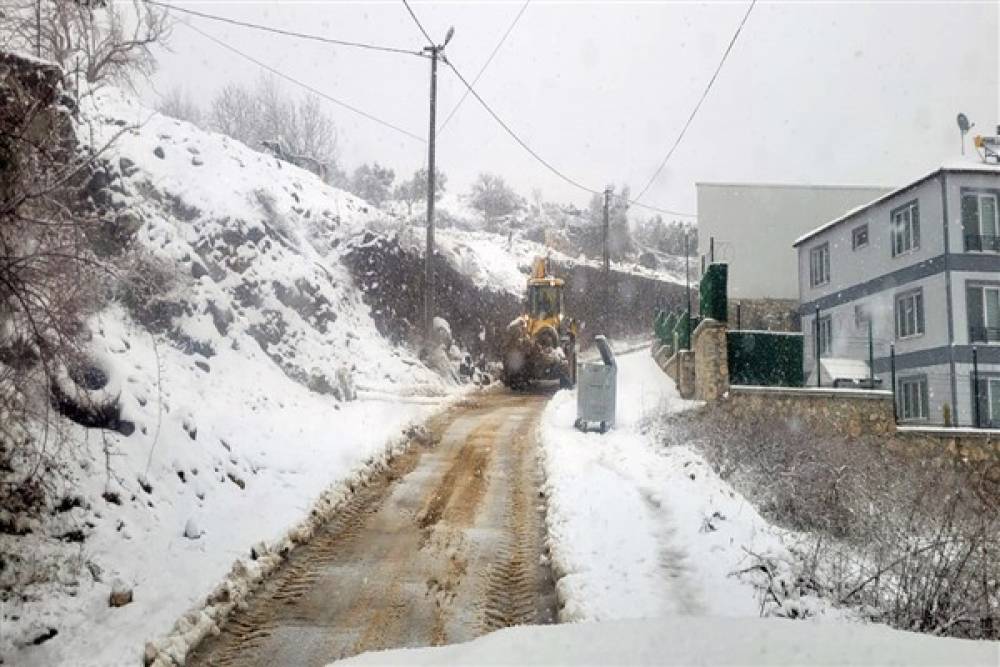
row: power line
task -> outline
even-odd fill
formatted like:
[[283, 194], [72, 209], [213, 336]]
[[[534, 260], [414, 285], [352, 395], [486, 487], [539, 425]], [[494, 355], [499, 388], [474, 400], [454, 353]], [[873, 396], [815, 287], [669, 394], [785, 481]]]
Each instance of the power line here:
[[207, 33], [189, 23], [185, 23], [186, 27], [201, 35], [207, 39], [251, 62], [265, 70], [328, 101], [333, 103], [381, 125], [396, 131], [422, 143], [426, 143], [426, 139], [397, 126], [327, 94], [264, 63]]
[[345, 46], [377, 51], [418, 56], [423, 57], [420, 52], [406, 49], [330, 38], [312, 34], [296, 32], [243, 21], [183, 8], [172, 4], [163, 3], [156, 0], [144, 0], [147, 4], [164, 8], [173, 11], [219, 22], [281, 35], [341, 46]]
[[[497, 44], [488, 58], [472, 81], [472, 86], [476, 85], [481, 77], [496, 55], [526, 10], [531, 0], [526, 0], [521, 8]], [[438, 131], [439, 135], [464, 102], [469, 94], [469, 89], [466, 89], [459, 101], [451, 111], [441, 125]]]
[[415, 23], [426, 39], [429, 45], [433, 47], [435, 45], [433, 40], [418, 18], [407, 0], [403, 0], [403, 3]]
[[641, 199], [652, 185], [661, 172], [680, 143], [711, 89], [728, 57], [755, 5], [757, 0], [751, 0], [751, 3], [733, 35], [718, 65], [701, 96], [676, 139], [661, 163], [635, 200]]
[[601, 195], [602, 192], [590, 188], [567, 176], [543, 158], [530, 147], [504, 122], [472, 87], [448, 58], [444, 58], [445, 62], [466, 87], [470, 93], [508, 134], [527, 152], [552, 172], [568, 183], [579, 189], [589, 193]]
[[[463, 76], [448, 58], [444, 58], [445, 62], [466, 87], [468, 91], [506, 132], [527, 152], [539, 162], [557, 176], [571, 185], [583, 191], [591, 194], [602, 195], [603, 192], [588, 187], [568, 176], [543, 158], [526, 143], [501, 119]], [[645, 204], [629, 199], [627, 203], [656, 212], [684, 217], [696, 217], [696, 215], [657, 207]]]
[[[539, 162], [557, 176], [571, 185], [589, 194], [603, 195], [603, 191], [599, 191], [586, 186], [566, 175], [542, 157], [527, 144], [501, 119], [463, 76], [452, 62], [442, 53], [441, 58], [455, 74], [466, 88], [468, 93], [472, 95], [504, 130], [527, 152]], [[655, 207], [632, 200], [628, 200], [628, 203], [661, 213], [686, 217], [696, 217], [696, 215]], [[425, 37], [433, 49], [434, 43], [407, 0], [402, 0], [411, 17]]]

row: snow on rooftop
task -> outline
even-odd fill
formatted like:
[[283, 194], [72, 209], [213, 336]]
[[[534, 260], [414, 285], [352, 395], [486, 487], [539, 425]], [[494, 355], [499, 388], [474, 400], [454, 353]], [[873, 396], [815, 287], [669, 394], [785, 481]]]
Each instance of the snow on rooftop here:
[[802, 243], [877, 204], [890, 198], [944, 171], [961, 172], [978, 172], [994, 174], [1000, 174], [1000, 164], [990, 164], [984, 162], [976, 156], [966, 156], [959, 158], [954, 158], [944, 162], [941, 166], [904, 185], [894, 189], [880, 196], [865, 204], [852, 208], [840, 216], [804, 234], [793, 241], [792, 246], [796, 247]]

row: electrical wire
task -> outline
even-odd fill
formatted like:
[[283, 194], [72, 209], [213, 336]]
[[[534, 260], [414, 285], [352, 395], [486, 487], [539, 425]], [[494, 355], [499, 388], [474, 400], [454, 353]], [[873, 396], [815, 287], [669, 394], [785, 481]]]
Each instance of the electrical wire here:
[[402, 0], [404, 5], [415, 23], [426, 39], [429, 46], [434, 47], [435, 45], [433, 40], [418, 18], [407, 0]]
[[[539, 155], [510, 128], [486, 102], [460, 72], [454, 64], [442, 53], [441, 58], [464, 85], [469, 93], [476, 99], [496, 122], [527, 152], [550, 171], [569, 184], [587, 193], [602, 196], [603, 192], [586, 186], [568, 176]], [[665, 214], [686, 217], [698, 217], [694, 214], [684, 213], [656, 207], [638, 202], [630, 199], [627, 203]], [[401, 0], [411, 17], [427, 40], [430, 46], [434, 48], [434, 43], [407, 0]]]
[[[529, 5], [531, 0], [526, 0], [521, 8], [499, 41], [486, 61], [473, 79], [471, 85], [475, 86], [497, 54], [499, 50], [513, 30]], [[448, 123], [465, 101], [469, 94], [469, 89], [466, 89], [462, 96], [441, 125], [437, 130], [438, 134], [442, 133]]]
[[372, 121], [422, 143], [426, 143], [426, 139], [397, 126], [327, 94], [264, 63], [215, 37], [188, 23], [183, 23], [186, 27], [224, 48], [255, 64], [265, 70], [324, 99]]
[[[550, 171], [569, 184], [587, 193], [602, 196], [603, 192], [589, 187], [570, 177], [551, 164], [536, 152], [513, 131], [508, 124], [504, 122], [463, 76], [448, 58], [443, 57], [444, 61], [466, 87], [471, 95], [476, 99], [497, 123], [527, 152]], [[626, 203], [661, 213], [684, 217], [696, 217], [696, 215], [657, 207], [639, 202], [627, 198]]]
[[583, 191], [593, 194], [602, 195], [602, 192], [588, 187], [566, 175], [543, 158], [528, 145], [501, 119], [462, 75], [448, 58], [443, 57], [444, 61], [451, 69], [471, 94], [506, 132], [526, 151], [539, 162], [566, 182]]
[[180, 7], [172, 4], [164, 3], [154, 0], [144, 0], [147, 4], [190, 15], [205, 19], [281, 35], [315, 41], [334, 45], [351, 47], [384, 52], [412, 55], [423, 57], [422, 52], [399, 48], [330, 38], [317, 35], [286, 30], [229, 18]]
[[725, 50], [719, 63], [702, 94], [673, 144], [662, 161], [636, 199], [641, 199], [653, 184], [679, 145], [710, 91], [750, 15], [757, 1], [751, 0], [750, 5], [738, 26]]

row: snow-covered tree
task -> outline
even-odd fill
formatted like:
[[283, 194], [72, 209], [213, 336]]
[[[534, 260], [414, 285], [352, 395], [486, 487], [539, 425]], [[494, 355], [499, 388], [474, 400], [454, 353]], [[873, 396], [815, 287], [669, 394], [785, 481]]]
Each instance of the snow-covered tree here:
[[[398, 201], [405, 202], [407, 206], [408, 216], [412, 216], [414, 204], [426, 201], [427, 184], [428, 172], [426, 168], [420, 168], [414, 174], [412, 178], [398, 183], [393, 192], [393, 198]], [[447, 176], [440, 171], [435, 169], [435, 201], [439, 200], [445, 190], [447, 182]]]
[[500, 219], [514, 213], [522, 207], [524, 203], [522, 198], [498, 175], [487, 173], [481, 173], [473, 185], [469, 197], [469, 202], [472, 207], [483, 214], [486, 228], [491, 231], [497, 231], [497, 225]]
[[156, 105], [156, 110], [164, 115], [189, 122], [195, 125], [200, 125], [202, 121], [202, 112], [188, 90], [180, 86], [173, 86], [160, 99]]
[[171, 33], [171, 22], [166, 11], [138, 0], [124, 1], [96, 0], [5, 0], [0, 8], [0, 49], [36, 54], [39, 50], [41, 57], [59, 64], [66, 73], [78, 73], [80, 78], [92, 84], [110, 80], [129, 83], [133, 78], [149, 76], [155, 69], [156, 61], [153, 52], [153, 45], [165, 43]]
[[213, 129], [237, 139], [258, 150], [267, 150], [278, 157], [323, 175], [329, 181], [334, 182], [337, 172], [338, 139], [336, 128], [332, 121], [323, 111], [318, 98], [313, 95], [307, 95], [298, 100], [288, 94], [274, 77], [263, 76], [251, 87], [240, 84], [229, 84], [220, 89], [211, 102], [209, 123]]
[[355, 194], [368, 202], [377, 206], [389, 199], [395, 175], [393, 170], [375, 163], [363, 164], [356, 168], [351, 178], [350, 190]]

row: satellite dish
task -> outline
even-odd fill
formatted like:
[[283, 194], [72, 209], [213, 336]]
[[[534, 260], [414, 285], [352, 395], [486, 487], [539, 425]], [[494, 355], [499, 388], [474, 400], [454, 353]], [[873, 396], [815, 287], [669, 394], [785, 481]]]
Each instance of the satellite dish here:
[[967, 133], [972, 126], [969, 121], [967, 117], [964, 113], [959, 113], [957, 116], [957, 123], [960, 130], [963, 135]]
[[446, 35], [444, 43], [446, 46], [450, 41], [454, 35], [455, 31], [454, 26], [450, 27], [446, 34]]

